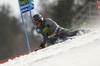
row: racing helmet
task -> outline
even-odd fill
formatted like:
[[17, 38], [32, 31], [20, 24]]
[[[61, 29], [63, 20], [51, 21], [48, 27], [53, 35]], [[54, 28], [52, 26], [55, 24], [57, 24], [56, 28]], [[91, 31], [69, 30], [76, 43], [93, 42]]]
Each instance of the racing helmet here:
[[39, 14], [35, 14], [32, 18], [32, 22], [34, 23], [36, 21], [43, 22], [43, 17]]

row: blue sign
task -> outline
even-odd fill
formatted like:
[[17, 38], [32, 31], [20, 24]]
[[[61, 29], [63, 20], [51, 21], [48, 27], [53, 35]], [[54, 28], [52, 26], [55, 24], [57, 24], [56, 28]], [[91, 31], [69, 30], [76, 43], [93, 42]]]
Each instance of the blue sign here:
[[[29, 0], [19, 0], [20, 8], [22, 13], [24, 13], [28, 11], [30, 11], [30, 7]], [[34, 0], [32, 0], [31, 5], [31, 10], [34, 9]]]

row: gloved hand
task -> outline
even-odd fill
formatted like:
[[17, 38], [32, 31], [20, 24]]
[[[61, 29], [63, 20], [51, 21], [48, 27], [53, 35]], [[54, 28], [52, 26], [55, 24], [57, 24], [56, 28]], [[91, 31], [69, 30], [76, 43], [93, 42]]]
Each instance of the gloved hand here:
[[42, 42], [40, 45], [40, 49], [45, 48], [45, 42]]

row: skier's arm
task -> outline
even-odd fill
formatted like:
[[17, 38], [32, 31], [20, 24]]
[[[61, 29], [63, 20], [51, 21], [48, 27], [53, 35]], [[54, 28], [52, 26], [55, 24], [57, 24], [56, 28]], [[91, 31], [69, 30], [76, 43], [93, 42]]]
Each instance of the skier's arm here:
[[45, 43], [44, 36], [42, 34], [38, 33], [38, 34], [42, 40], [41, 44], [39, 46], [40, 49], [45, 48], [46, 41]]
[[38, 33], [38, 34], [42, 40], [43, 43], [44, 40], [44, 36], [42, 34]]

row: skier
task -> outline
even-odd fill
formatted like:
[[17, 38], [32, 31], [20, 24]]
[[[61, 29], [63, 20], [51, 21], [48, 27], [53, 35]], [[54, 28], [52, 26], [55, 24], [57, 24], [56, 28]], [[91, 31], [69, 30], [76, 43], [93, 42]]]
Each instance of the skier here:
[[[37, 32], [40, 37], [41, 37], [42, 41], [40, 45], [40, 48], [45, 48], [45, 44], [47, 43], [52, 44], [54, 44], [57, 39], [59, 38], [65, 40], [66, 40], [66, 36], [67, 37], [75, 36], [76, 35], [78, 31], [70, 32], [68, 31], [64, 32], [65, 29], [66, 31], [66, 29], [59, 26], [56, 22], [49, 18], [42, 19], [44, 18], [39, 14], [35, 14], [32, 18], [32, 20], [33, 24], [37, 26], [36, 29]], [[58, 34], [50, 38], [47, 37], [53, 34]]]

